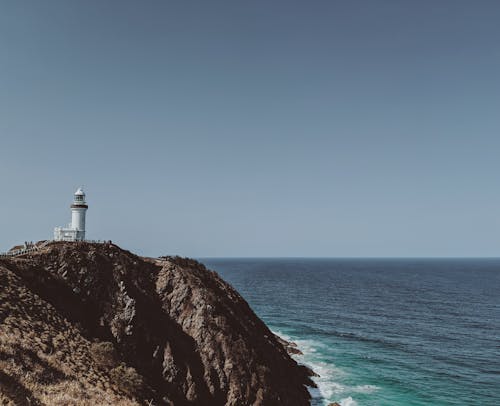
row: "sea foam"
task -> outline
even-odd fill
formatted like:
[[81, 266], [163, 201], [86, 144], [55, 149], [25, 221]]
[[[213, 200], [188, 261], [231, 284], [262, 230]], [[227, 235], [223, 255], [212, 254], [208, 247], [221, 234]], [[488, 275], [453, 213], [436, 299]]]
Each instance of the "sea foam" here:
[[340, 402], [339, 402], [341, 406], [356, 406], [359, 404], [349, 396], [349, 397], [340, 400]]
[[316, 340], [304, 339], [299, 339], [279, 331], [272, 331], [278, 336], [290, 342], [294, 342], [303, 354], [291, 355], [299, 363], [307, 366], [320, 376], [312, 378], [318, 388], [308, 388], [313, 400], [313, 404], [328, 404], [332, 402], [337, 402], [342, 406], [357, 406], [358, 404], [351, 396], [341, 397], [358, 393], [368, 394], [379, 389], [376, 385], [361, 385], [353, 386], [342, 384], [341, 381], [349, 374], [331, 362], [326, 362], [321, 359], [321, 350], [328, 347]]

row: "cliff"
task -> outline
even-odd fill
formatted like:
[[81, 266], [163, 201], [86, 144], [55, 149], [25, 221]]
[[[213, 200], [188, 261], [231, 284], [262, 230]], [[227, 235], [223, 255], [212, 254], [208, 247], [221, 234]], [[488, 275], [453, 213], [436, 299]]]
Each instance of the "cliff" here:
[[136, 405], [309, 405], [309, 393], [304, 385], [313, 385], [309, 371], [292, 360], [283, 346], [236, 291], [216, 274], [194, 260], [170, 257], [156, 259], [139, 257], [112, 244], [68, 243], [51, 243], [38, 252], [20, 257], [0, 259], [0, 404], [27, 405]]

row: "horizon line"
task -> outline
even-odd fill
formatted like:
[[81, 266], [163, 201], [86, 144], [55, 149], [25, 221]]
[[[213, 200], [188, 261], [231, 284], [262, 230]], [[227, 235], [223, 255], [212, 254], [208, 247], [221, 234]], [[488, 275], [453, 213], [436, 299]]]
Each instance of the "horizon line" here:
[[500, 255], [498, 256], [197, 256], [194, 258], [203, 259], [500, 259]]

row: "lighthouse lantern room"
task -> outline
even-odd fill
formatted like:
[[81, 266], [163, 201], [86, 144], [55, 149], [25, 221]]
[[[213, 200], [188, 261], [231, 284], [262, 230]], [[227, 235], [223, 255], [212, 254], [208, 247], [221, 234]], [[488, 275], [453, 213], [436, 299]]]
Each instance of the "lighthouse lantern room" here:
[[71, 206], [72, 216], [72, 222], [66, 227], [56, 227], [54, 230], [54, 240], [59, 241], [81, 241], [85, 240], [85, 226], [86, 212], [88, 208], [85, 198], [85, 194], [81, 186], [75, 193], [73, 203]]

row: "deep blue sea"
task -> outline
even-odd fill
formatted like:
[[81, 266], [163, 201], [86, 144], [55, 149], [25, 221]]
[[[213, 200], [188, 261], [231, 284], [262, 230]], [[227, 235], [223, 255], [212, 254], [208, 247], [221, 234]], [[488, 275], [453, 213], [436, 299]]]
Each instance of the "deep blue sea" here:
[[500, 405], [500, 259], [237, 259], [203, 259], [204, 263], [235, 287], [274, 332], [297, 343], [305, 354], [294, 359], [310, 366], [322, 376], [316, 379], [318, 390], [312, 390], [313, 405], [323, 405], [336, 401], [343, 406], [394, 405]]

